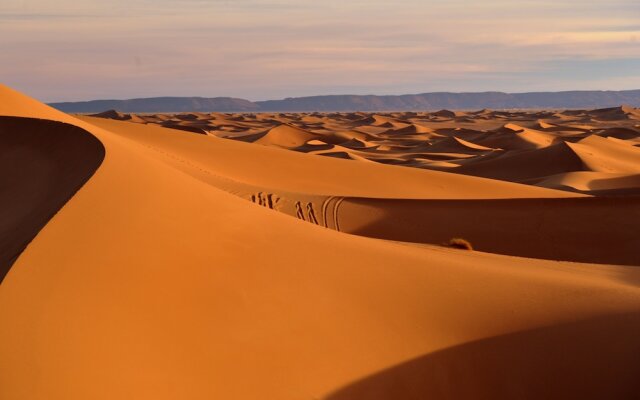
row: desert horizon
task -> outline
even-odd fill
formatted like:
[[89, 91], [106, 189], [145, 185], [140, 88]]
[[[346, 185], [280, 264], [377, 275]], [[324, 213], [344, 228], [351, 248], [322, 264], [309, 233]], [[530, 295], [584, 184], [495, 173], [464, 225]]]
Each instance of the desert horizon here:
[[[635, 1], [541, 2], [495, 0], [314, 2], [285, 0], [183, 1], [9, 0], [0, 4], [0, 80], [0, 400], [167, 399], [389, 400], [636, 399], [640, 397], [640, 99], [638, 5]], [[193, 93], [236, 94], [232, 97], [192, 97]]]
[[461, 111], [492, 108], [505, 110], [530, 109], [559, 109], [602, 108], [608, 107], [640, 105], [640, 90], [610, 91], [577, 91], [541, 92], [517, 93], [489, 92], [459, 93], [446, 92], [398, 95], [330, 95], [323, 96], [289, 97], [279, 100], [252, 101], [233, 97], [173, 97], [169, 96], [150, 98], [139, 97], [121, 100], [93, 100], [73, 102], [48, 103], [53, 107], [67, 113], [96, 113], [112, 110], [124, 112], [158, 113], [185, 112], [331, 112], [384, 111], [420, 111], [446, 109]]

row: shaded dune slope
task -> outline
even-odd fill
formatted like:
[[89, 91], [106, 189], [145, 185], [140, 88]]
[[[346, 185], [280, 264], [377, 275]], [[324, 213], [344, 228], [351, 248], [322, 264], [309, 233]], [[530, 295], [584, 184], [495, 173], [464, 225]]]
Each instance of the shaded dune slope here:
[[458, 173], [515, 182], [567, 172], [584, 170], [587, 168], [577, 153], [566, 142], [547, 147], [526, 152], [510, 152], [503, 154], [499, 154], [495, 157], [460, 166], [454, 170]]
[[[382, 400], [397, 398], [397, 393], [404, 393], [402, 400], [418, 400], [429, 398], [448, 400], [466, 399], [489, 400], [497, 398], [514, 399], [570, 399], [576, 396], [575, 387], [581, 387], [584, 391], [581, 397], [592, 399], [634, 399], [640, 389], [635, 370], [604, 370], [593, 366], [608, 364], [636, 364], [634, 359], [640, 352], [640, 342], [620, 331], [629, 328], [629, 323], [640, 318], [638, 312], [597, 318], [515, 333], [476, 341], [423, 356], [380, 372], [345, 387], [329, 396], [326, 400]], [[613, 347], [602, 348], [596, 335], [573, 335], [577, 331], [594, 330], [615, 343]], [[574, 363], [571, 354], [580, 349], [588, 349], [589, 363]], [[640, 335], [640, 329], [633, 327], [635, 335]]]
[[12, 264], [33, 238], [49, 220], [91, 176], [103, 160], [105, 151], [101, 142], [88, 132], [75, 126], [55, 121], [1, 116], [0, 121], [0, 171], [2, 171], [0, 189], [0, 282], [2, 281]]
[[579, 171], [575, 172], [563, 173], [537, 179], [530, 180], [530, 183], [542, 187], [554, 189], [570, 190], [587, 193], [599, 196], [631, 196], [640, 194], [640, 174], [614, 173], [608, 173], [589, 171]]
[[476, 250], [527, 257], [581, 262], [640, 265], [640, 238], [636, 225], [640, 218], [640, 198], [603, 198], [547, 199], [467, 200], [396, 200], [347, 198], [341, 201], [334, 217], [340, 231], [354, 234], [393, 240], [438, 244], [447, 242], [451, 238], [462, 237], [470, 241]]

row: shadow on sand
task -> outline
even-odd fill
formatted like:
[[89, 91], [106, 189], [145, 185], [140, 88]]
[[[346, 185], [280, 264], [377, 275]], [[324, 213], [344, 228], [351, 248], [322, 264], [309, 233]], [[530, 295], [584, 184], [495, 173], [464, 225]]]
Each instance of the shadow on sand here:
[[0, 284], [20, 254], [46, 224], [83, 185], [93, 174], [104, 159], [105, 150], [101, 142], [90, 133], [78, 127], [60, 122], [28, 118], [8, 117], [0, 117]]
[[481, 399], [529, 399], [533, 400], [550, 399], [640, 399], [640, 312], [614, 315], [494, 337], [465, 344], [428, 354], [357, 381], [329, 395], [326, 400], [368, 400]]

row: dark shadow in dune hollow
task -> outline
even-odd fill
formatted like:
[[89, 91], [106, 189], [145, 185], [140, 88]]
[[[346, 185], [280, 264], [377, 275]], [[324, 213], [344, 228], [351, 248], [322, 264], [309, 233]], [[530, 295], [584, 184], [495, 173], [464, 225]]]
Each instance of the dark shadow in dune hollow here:
[[81, 128], [61, 122], [28, 118], [10, 117], [0, 117], [0, 282], [2, 282], [19, 255], [47, 223], [84, 184], [93, 174], [103, 161], [105, 154], [104, 146], [96, 137]]
[[426, 399], [451, 400], [548, 399], [619, 399], [639, 399], [640, 392], [640, 313], [602, 316], [580, 321], [494, 337], [464, 344], [425, 355], [357, 381], [329, 395], [326, 400], [422, 400]]
[[422, 200], [347, 198], [341, 203], [338, 212], [340, 231], [368, 237], [417, 243], [442, 244], [455, 237], [465, 238], [479, 251], [525, 257], [579, 262], [630, 265], [640, 265], [640, 237], [637, 232], [640, 221], [640, 197], [602, 197], [598, 198], [564, 198], [473, 200]]

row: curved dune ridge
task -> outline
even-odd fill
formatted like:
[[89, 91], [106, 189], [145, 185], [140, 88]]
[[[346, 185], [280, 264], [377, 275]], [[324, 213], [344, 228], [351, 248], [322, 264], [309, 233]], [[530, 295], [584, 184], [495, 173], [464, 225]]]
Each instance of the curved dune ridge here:
[[[224, 138], [236, 123], [263, 135], [265, 125], [279, 125], [289, 116], [218, 115], [207, 136], [146, 124], [93, 117], [71, 117], [0, 85], [0, 115], [14, 120], [17, 136], [42, 123], [50, 137], [49, 156], [22, 157], [23, 169], [42, 168], [37, 158], [73, 160], [77, 145], [64, 135], [76, 135], [104, 147], [104, 158], [97, 169], [70, 168], [87, 182], [53, 215], [19, 256], [0, 286], [0, 327], [0, 360], [0, 399], [89, 399], [142, 398], [165, 399], [257, 398], [390, 399], [632, 398], [640, 389], [637, 377], [640, 373], [640, 269], [611, 263], [636, 264], [637, 237], [632, 234], [638, 220], [637, 197], [605, 198], [473, 176], [306, 154], [321, 138], [305, 141], [305, 151], [290, 151], [289, 133], [273, 136], [288, 142], [264, 146]], [[378, 140], [391, 141], [402, 115], [375, 119]], [[455, 233], [481, 251], [468, 251], [427, 244], [447, 240]], [[490, 254], [484, 250], [539, 257], [591, 260], [601, 265]], [[439, 113], [434, 117], [416, 115], [421, 121], [473, 118], [473, 113]], [[368, 115], [327, 115], [356, 125]], [[2, 193], [4, 205], [22, 202], [16, 193]], [[22, 207], [37, 209], [42, 202], [26, 203]], [[615, 173], [618, 188], [626, 174]], [[498, 151], [487, 152], [493, 157], [507, 157]], [[487, 112], [493, 120], [504, 116]], [[193, 121], [210, 117], [196, 114]]]
[[26, 246], [46, 223], [71, 197], [94, 172], [104, 157], [104, 148], [100, 142], [88, 132], [75, 126], [55, 121], [0, 116], [0, 171], [2, 171], [2, 184], [0, 196], [0, 283], [13, 263]]

